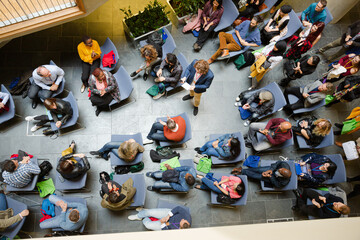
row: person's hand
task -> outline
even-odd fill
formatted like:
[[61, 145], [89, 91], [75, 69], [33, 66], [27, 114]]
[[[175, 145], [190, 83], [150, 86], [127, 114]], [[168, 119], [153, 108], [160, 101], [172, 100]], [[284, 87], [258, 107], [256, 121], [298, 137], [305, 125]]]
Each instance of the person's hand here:
[[309, 96], [309, 94], [305, 93], [302, 94], [304, 98], [310, 97]]
[[100, 92], [100, 96], [101, 96], [105, 95], [106, 91], [105, 90], [101, 90]]
[[85, 154], [81, 153], [80, 153], [76, 155], [80, 158], [84, 158], [85, 156]]
[[260, 128], [259, 132], [265, 135], [266, 135], [270, 132], [269, 131], [268, 129], [261, 130]]
[[336, 64], [335, 66], [333, 63], [332, 67], [335, 69], [338, 69], [340, 66], [340, 64]]
[[343, 87], [345, 88], [349, 88], [350, 86], [350, 84], [348, 84]]
[[308, 122], [306, 121], [302, 121], [301, 127], [306, 128], [308, 128]]
[[190, 86], [189, 90], [194, 90], [195, 88], [195, 86]]
[[303, 173], [301, 173], [300, 176], [303, 177], [306, 175]]
[[63, 212], [66, 212], [67, 208], [67, 203], [63, 202], [62, 203], [60, 206]]
[[216, 186], [218, 186], [220, 184], [216, 181], [215, 180], [213, 184]]
[[213, 142], [212, 145], [215, 149], [216, 147], [217, 149], [219, 141], [217, 140]]
[[61, 121], [57, 121], [55, 125], [56, 125], [57, 128], [60, 128], [62, 124], [62, 122]]
[[172, 167], [168, 164], [164, 164], [164, 166], [168, 169], [170, 169]]
[[347, 35], [345, 39], [345, 42], [349, 41], [352, 37], [349, 35]]
[[299, 166], [303, 166], [307, 163], [303, 162], [298, 163], [301, 165]]
[[[356, 56], [356, 54], [352, 53], [347, 55], [349, 56], [347, 57], [351, 58]], [[338, 65], [340, 65], [339, 63]]]
[[93, 58], [98, 55], [95, 51], [92, 51], [91, 56]]
[[54, 204], [57, 206], [62, 206], [60, 205], [64, 202], [61, 200], [58, 201]]
[[320, 204], [314, 199], [312, 199], [312, 201], [313, 205], [314, 205], [319, 208], [321, 208]]
[[162, 69], [159, 69], [156, 74], [158, 78], [159, 77], [162, 76]]
[[250, 106], [247, 102], [242, 108], [245, 110], [250, 108]]
[[165, 81], [165, 77], [160, 76], [160, 77], [157, 79], [161, 82]]
[[30, 210], [26, 209], [21, 212], [20, 213], [21, 216], [24, 217], [29, 215], [29, 211]]
[[161, 218], [160, 221], [161, 223], [165, 223], [168, 222], [168, 221], [170, 217], [169, 214], [168, 216]]
[[326, 203], [326, 198], [323, 196], [319, 196], [319, 199], [325, 203]]
[[180, 79], [181, 83], [185, 83], [186, 79], [186, 77], [184, 77]]
[[24, 156], [22, 159], [23, 164], [24, 163], [26, 163], [30, 162], [30, 156]]
[[160, 120], [159, 119], [159, 123], [163, 125], [167, 125], [166, 124], [164, 121]]
[[51, 85], [53, 86], [50, 87], [50, 91], [56, 91], [58, 89], [58, 85], [56, 85], [55, 83]]
[[350, 41], [346, 42], [346, 45], [351, 46], [353, 43], [353, 41]]
[[112, 189], [112, 185], [110, 181], [109, 183], [108, 181], [107, 186], [110, 192]]
[[208, 31], [210, 27], [212, 24], [211, 23], [207, 24], [204, 28], [204, 31]]
[[309, 22], [304, 20], [305, 21], [302, 21], [304, 27], [310, 26], [313, 25]]
[[300, 66], [293, 68], [293, 70], [298, 71], [300, 70]]
[[1, 101], [0, 104], [0, 109], [5, 107], [5, 106]]

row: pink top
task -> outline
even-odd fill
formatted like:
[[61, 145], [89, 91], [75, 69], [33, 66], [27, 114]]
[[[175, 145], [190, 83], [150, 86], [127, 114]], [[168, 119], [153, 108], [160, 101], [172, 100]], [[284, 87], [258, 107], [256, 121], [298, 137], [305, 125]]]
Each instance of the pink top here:
[[233, 188], [234, 184], [237, 183], [241, 184], [241, 179], [239, 177], [233, 176], [228, 177], [226, 176], [222, 176], [221, 181], [225, 180], [229, 178], [229, 181], [226, 182], [221, 184], [221, 188], [222, 187], [230, 193], [230, 197], [234, 199], [239, 198], [241, 198], [241, 194], [240, 196]]
[[106, 90], [104, 89], [106, 88], [103, 80], [102, 83], [98, 83], [100, 82], [96, 80], [96, 86], [97, 90], [101, 91], [102, 90]]

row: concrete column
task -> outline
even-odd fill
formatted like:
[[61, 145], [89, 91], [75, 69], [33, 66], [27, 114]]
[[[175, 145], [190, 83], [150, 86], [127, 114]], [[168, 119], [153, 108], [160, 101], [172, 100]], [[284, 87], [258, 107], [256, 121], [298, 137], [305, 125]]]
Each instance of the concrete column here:
[[360, 1], [358, 0], [327, 0], [327, 6], [332, 14], [333, 18], [334, 18], [331, 23], [334, 24], [336, 23], [349, 11]]

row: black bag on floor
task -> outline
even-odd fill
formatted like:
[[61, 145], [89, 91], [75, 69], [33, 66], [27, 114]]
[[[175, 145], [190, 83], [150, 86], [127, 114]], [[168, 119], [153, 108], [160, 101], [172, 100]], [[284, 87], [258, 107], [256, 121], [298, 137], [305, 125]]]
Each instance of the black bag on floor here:
[[220, 194], [218, 194], [217, 197], [217, 202], [227, 204], [233, 204], [237, 201], [234, 199], [233, 199], [229, 196], [222, 193]]
[[172, 152], [168, 154], [161, 154], [158, 152], [152, 149], [150, 151], [150, 158], [151, 158], [153, 162], [161, 162], [162, 159], [170, 159], [174, 157], [176, 157], [180, 158], [180, 153], [178, 153], [175, 151], [170, 150], [172, 151]]
[[49, 174], [49, 173], [52, 169], [53, 168], [50, 162], [49, 161], [46, 161], [42, 162], [39, 166], [39, 167], [41, 171], [39, 175], [39, 180], [42, 180], [45, 176]]

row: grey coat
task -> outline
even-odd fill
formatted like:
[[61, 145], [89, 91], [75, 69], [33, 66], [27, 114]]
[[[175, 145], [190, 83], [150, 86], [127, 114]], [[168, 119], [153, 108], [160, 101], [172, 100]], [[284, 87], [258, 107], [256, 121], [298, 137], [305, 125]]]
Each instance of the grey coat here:
[[[305, 108], [306, 108], [310, 107], [316, 103], [320, 102], [321, 100], [325, 99], [325, 98], [327, 94], [326, 92], [318, 92], [310, 95], [305, 99], [304, 104]], [[308, 93], [314, 89], [322, 85], [322, 81], [318, 80], [314, 82], [306, 85], [304, 88], [300, 88], [300, 92], [303, 93]]]

